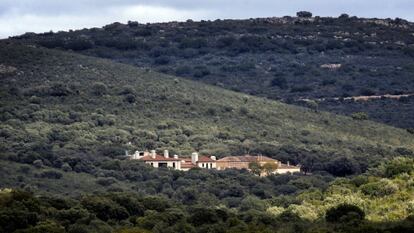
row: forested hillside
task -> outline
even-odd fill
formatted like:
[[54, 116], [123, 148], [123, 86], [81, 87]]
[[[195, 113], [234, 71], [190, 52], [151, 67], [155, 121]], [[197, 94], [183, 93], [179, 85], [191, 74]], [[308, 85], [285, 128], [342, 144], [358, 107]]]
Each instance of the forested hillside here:
[[[397, 128], [367, 120], [366, 114], [358, 113], [348, 117], [325, 112], [312, 102], [307, 103], [307, 108], [292, 105], [158, 72], [158, 66], [143, 68], [71, 52], [50, 49], [20, 41], [0, 41], [0, 232], [33, 233], [68, 233], [227, 232], [410, 232], [414, 225], [413, 213], [414, 131]], [[172, 154], [187, 155], [197, 150], [202, 155], [214, 155], [219, 158], [226, 155], [261, 154], [294, 164], [301, 164], [304, 173], [259, 177], [245, 170], [219, 170], [192, 169], [186, 172], [165, 168], [156, 169], [139, 162], [125, 159], [125, 150], [133, 151], [139, 149], [170, 150]]]
[[3, 43], [0, 49], [1, 79], [1, 129], [3, 157], [25, 163], [31, 163], [38, 159], [49, 165], [61, 166], [65, 157], [85, 158], [92, 161], [105, 157], [113, 158], [124, 154], [124, 150], [148, 149], [169, 150], [180, 155], [186, 155], [198, 150], [202, 154], [219, 156], [249, 153], [268, 155], [285, 162], [300, 163], [306, 171], [324, 170], [339, 176], [359, 173], [376, 164], [382, 158], [398, 155], [412, 155], [414, 148], [414, 135], [406, 131], [357, 118], [348, 118], [310, 109], [292, 106], [182, 79], [168, 76], [146, 69], [141, 69], [104, 60], [74, 54], [22, 45]]
[[[13, 39], [50, 48], [76, 51], [83, 54], [106, 58], [142, 67], [150, 67], [160, 72], [194, 80], [257, 96], [265, 97], [308, 107], [310, 103], [304, 103], [301, 98], [316, 99], [327, 97], [341, 97], [365, 95], [398, 94], [414, 94], [414, 24], [401, 19], [368, 19], [353, 17], [344, 14], [337, 18], [313, 17], [306, 15], [299, 17], [267, 18], [240, 20], [193, 21], [152, 24], [140, 24], [136, 22], [128, 22], [128, 24], [114, 23], [104, 27], [65, 32], [37, 34], [28, 33]], [[369, 119], [407, 129], [414, 128], [414, 97], [406, 97], [399, 100], [390, 100], [384, 99], [355, 103], [347, 101], [321, 102], [312, 102], [310, 106], [337, 113], [349, 115], [363, 111]], [[379, 107], [386, 110], [377, 111]]]

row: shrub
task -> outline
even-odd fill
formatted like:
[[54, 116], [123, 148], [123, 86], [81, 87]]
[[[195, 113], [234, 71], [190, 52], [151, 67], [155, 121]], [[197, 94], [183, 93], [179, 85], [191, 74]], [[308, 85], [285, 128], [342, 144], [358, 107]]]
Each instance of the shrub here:
[[332, 208], [327, 211], [326, 214], [325, 219], [329, 222], [335, 223], [336, 222], [344, 222], [361, 221], [365, 218], [365, 214], [363, 210], [357, 206], [348, 204], [342, 204], [340, 205]]
[[72, 167], [67, 163], [64, 163], [61, 168], [63, 171], [67, 172], [72, 171]]
[[393, 194], [394, 193], [398, 190], [398, 186], [394, 184], [389, 180], [385, 179], [383, 179], [377, 182], [372, 182], [361, 186], [360, 188], [362, 192], [366, 195], [369, 195], [375, 197], [382, 197]]
[[136, 91], [134, 87], [130, 85], [127, 85], [123, 86], [121, 91], [120, 92], [121, 95], [126, 95], [130, 94], [135, 95], [136, 93]]
[[276, 86], [280, 88], [281, 89], [286, 89], [288, 85], [287, 86], [287, 82], [286, 78], [282, 77], [278, 77], [274, 78], [271, 82], [271, 86]]
[[94, 95], [101, 96], [107, 94], [108, 89], [106, 85], [104, 83], [100, 82], [95, 82], [92, 86], [92, 92]]
[[327, 164], [325, 169], [330, 173], [333, 175], [338, 176], [345, 176], [360, 173], [361, 169], [359, 165], [354, 159], [342, 156], [333, 160]]
[[34, 162], [33, 160], [33, 165], [37, 168], [42, 168], [43, 167], [43, 163], [42, 160], [35, 160]]
[[136, 102], [136, 97], [134, 95], [130, 94], [129, 94], [125, 96], [125, 100], [126, 102], [131, 103], [131, 104]]
[[208, 108], [207, 110], [207, 114], [210, 116], [215, 116], [217, 113], [216, 109], [212, 108]]
[[291, 92], [308, 92], [313, 90], [313, 88], [309, 86], [303, 85], [305, 86], [296, 86], [292, 87]]
[[87, 39], [73, 39], [69, 41], [64, 45], [65, 50], [66, 49], [71, 49], [69, 50], [79, 51], [89, 49], [93, 47], [94, 45], [92, 41]]
[[73, 93], [72, 92], [72, 91], [67, 85], [60, 82], [58, 82], [53, 84], [47, 89], [47, 91], [48, 95], [53, 96], [67, 96]]
[[139, 26], [139, 23], [136, 21], [128, 21], [127, 24], [129, 27], [134, 28]]
[[356, 112], [352, 114], [351, 113], [351, 117], [355, 120], [368, 120], [368, 118], [369, 118], [367, 113], [363, 112]]
[[414, 171], [414, 160], [409, 158], [399, 157], [398, 157], [384, 164], [384, 173], [385, 177], [389, 177], [390, 178], [403, 173], [409, 173]]
[[179, 46], [181, 49], [190, 48], [198, 49], [207, 46], [207, 40], [203, 38], [194, 38], [196, 39], [190, 38], [185, 38], [181, 43]]
[[29, 174], [31, 169], [30, 166], [25, 165], [21, 165], [23, 166], [20, 166], [19, 170], [24, 174]]
[[101, 178], [96, 180], [96, 183], [103, 186], [108, 186], [113, 184], [116, 183], [116, 179], [112, 178], [112, 177], [108, 178]]
[[342, 19], [348, 19], [349, 17], [349, 15], [345, 13], [342, 14], [337, 18]]
[[191, 215], [188, 221], [196, 226], [199, 226], [205, 224], [213, 224], [219, 221], [219, 219], [216, 214], [216, 213], [213, 209], [207, 208], [203, 208], [199, 207], [201, 208], [196, 208], [191, 211], [192, 214]]
[[249, 110], [245, 107], [241, 107], [240, 109], [240, 113], [243, 115], [247, 115], [249, 112]]
[[62, 178], [63, 175], [60, 172], [52, 170], [45, 170], [47, 171], [43, 171], [40, 175], [41, 178], [55, 179], [59, 179]]
[[205, 76], [210, 74], [211, 73], [208, 69], [208, 68], [203, 66], [201, 67], [197, 67], [193, 75], [195, 76], [193, 77], [200, 78], [201, 78]]
[[166, 64], [170, 63], [170, 58], [167, 56], [159, 56], [161, 57], [157, 57], [154, 61], [154, 64], [157, 65], [168, 65]]
[[370, 96], [375, 95], [375, 91], [371, 89], [367, 88], [364, 88], [360, 90], [360, 94], [364, 96]]
[[307, 11], [300, 11], [296, 13], [297, 17], [307, 18], [311, 18], [312, 17], [312, 13]]

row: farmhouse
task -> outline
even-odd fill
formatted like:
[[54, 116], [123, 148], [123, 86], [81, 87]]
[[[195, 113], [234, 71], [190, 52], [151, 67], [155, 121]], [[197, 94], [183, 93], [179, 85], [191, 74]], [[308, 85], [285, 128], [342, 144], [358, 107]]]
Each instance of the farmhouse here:
[[[196, 152], [192, 153], [190, 157], [181, 158], [177, 155], [170, 156], [168, 150], [164, 151], [163, 155], [158, 155], [154, 149], [149, 152], [145, 151], [144, 152], [136, 151], [133, 155], [129, 156], [132, 159], [144, 162], [156, 168], [163, 167], [167, 167], [183, 171], [187, 171], [193, 168], [214, 169], [220, 170], [231, 169], [245, 169], [250, 170], [250, 165], [255, 162], [259, 167], [264, 168], [267, 164], [271, 164], [274, 169], [271, 173], [280, 174], [300, 172], [300, 166], [293, 166], [288, 163], [284, 164], [279, 161], [262, 155], [256, 156], [249, 155], [239, 156], [228, 156], [218, 160], [217, 161], [215, 156], [201, 156]], [[262, 170], [262, 175], [266, 175], [263, 168]]]
[[300, 172], [300, 166], [293, 166], [288, 163], [284, 164], [280, 161], [264, 156], [258, 155], [260, 156], [243, 155], [245, 156], [230, 156], [217, 160], [217, 169], [222, 170], [231, 168], [240, 169], [249, 169], [249, 165], [252, 163], [256, 163], [262, 167], [267, 163], [274, 164], [275, 169], [272, 173], [278, 174], [282, 174]]
[[161, 167], [169, 167], [174, 168], [180, 170], [181, 168], [181, 159], [178, 158], [178, 156], [173, 156], [175, 157], [171, 158], [170, 159], [168, 151], [164, 151], [164, 155], [163, 156], [156, 154], [155, 150], [153, 150], [149, 153], [147, 153], [143, 152], [142, 157], [141, 157], [138, 152], [138, 156], [136, 156], [137, 153], [133, 155], [133, 159], [137, 159], [146, 163], [156, 168]]
[[191, 169], [196, 167], [208, 169], [216, 169], [216, 160], [214, 156], [209, 157], [205, 156], [201, 156], [196, 152], [192, 153], [191, 158], [179, 158], [177, 154], [170, 158], [168, 150], [165, 150], [163, 155], [158, 155], [155, 150], [151, 150], [151, 152], [141, 152], [137, 151], [129, 158], [134, 159], [142, 161], [156, 168], [161, 167], [170, 167], [179, 170], [187, 171]]
[[199, 156], [198, 153], [194, 152], [193, 154], [192, 152], [191, 158], [185, 158], [181, 160], [181, 169], [179, 170], [187, 171], [193, 168], [197, 167], [207, 169], [216, 169], [216, 160], [214, 156], [209, 157], [205, 156]]

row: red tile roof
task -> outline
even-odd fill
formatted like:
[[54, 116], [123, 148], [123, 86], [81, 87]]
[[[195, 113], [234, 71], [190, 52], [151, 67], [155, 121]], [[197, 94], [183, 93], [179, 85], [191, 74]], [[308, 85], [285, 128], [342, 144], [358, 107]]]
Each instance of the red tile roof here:
[[198, 162], [215, 162], [217, 161], [210, 158], [211, 157], [204, 156], [200, 156], [199, 155]]
[[218, 160], [218, 162], [257, 162], [277, 162], [277, 160], [264, 156], [257, 156], [245, 155], [243, 156], [229, 156]]
[[165, 158], [165, 157], [160, 155], [156, 155], [155, 158], [152, 158], [151, 155], [147, 155], [149, 156], [145, 156], [139, 159], [139, 160], [146, 161], [178, 161], [182, 160], [178, 158], [174, 158], [168, 157], [170, 158]]

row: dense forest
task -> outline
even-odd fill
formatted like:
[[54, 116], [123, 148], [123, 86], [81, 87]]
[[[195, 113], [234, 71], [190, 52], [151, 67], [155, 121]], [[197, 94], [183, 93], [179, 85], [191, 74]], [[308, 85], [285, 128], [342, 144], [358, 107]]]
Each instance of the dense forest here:
[[[150, 171], [147, 175], [147, 179], [165, 173], [156, 179], [162, 187], [156, 196], [117, 190], [84, 194], [75, 198], [64, 196], [36, 196], [26, 191], [6, 189], [0, 190], [0, 231], [5, 232], [75, 233], [92, 232], [142, 233], [147, 232], [361, 232], [413, 232], [414, 226], [414, 160], [400, 157], [383, 163], [364, 174], [350, 178], [339, 178], [328, 184], [314, 176], [317, 185], [312, 184], [310, 177], [300, 177], [292, 175], [283, 175], [258, 178], [248, 173], [236, 171], [209, 172], [198, 168], [187, 173], [174, 174], [171, 170], [164, 169], [156, 173]], [[247, 183], [267, 183], [271, 186], [279, 187], [286, 182], [299, 190], [296, 195], [288, 194], [260, 198], [236, 187], [246, 187]], [[21, 170], [27, 174], [40, 172], [41, 168], [31, 168], [27, 166], [21, 166]], [[51, 183], [60, 178], [53, 176], [45, 177]], [[202, 192], [195, 192], [201, 185], [206, 189]]]
[[[141, 24], [131, 21], [126, 24], [114, 23], [104, 27], [65, 32], [50, 32], [42, 34], [27, 33], [12, 39], [49, 48], [69, 50], [88, 55], [106, 58], [142, 67], [149, 67], [163, 73], [182, 77], [261, 97], [265, 97], [303, 106], [309, 105], [300, 100], [304, 98], [315, 100], [320, 98], [393, 94], [414, 94], [414, 35], [414, 24], [402, 19], [370, 19], [351, 17], [345, 14], [337, 18], [316, 17], [306, 14], [299, 17], [267, 18], [240, 20], [193, 21], [150, 24]], [[399, 127], [410, 129], [414, 128], [414, 96], [394, 100], [383, 99], [358, 103], [350, 103], [341, 101], [313, 103], [318, 105], [319, 109], [347, 115], [362, 112], [366, 114], [369, 119]], [[378, 111], [379, 107], [389, 110]]]
[[0, 49], [0, 63], [4, 65], [1, 81], [1, 131], [3, 156], [13, 161], [32, 164], [37, 159], [50, 166], [61, 167], [66, 157], [81, 158], [81, 163], [122, 156], [126, 150], [160, 150], [168, 149], [174, 154], [187, 155], [197, 150], [202, 154], [220, 157], [231, 155], [240, 155], [249, 153], [266, 155], [285, 162], [300, 163], [307, 172], [324, 171], [340, 176], [360, 173], [380, 162], [382, 158], [389, 158], [396, 155], [414, 155], [414, 135], [408, 131], [371, 122], [364, 119], [339, 116], [321, 111], [293, 106], [230, 91], [220, 88], [165, 75], [149, 70], [80, 55], [4, 42]]
[[[414, 232], [414, 161], [413, 98], [381, 99], [364, 102], [349, 101], [342, 98], [347, 96], [408, 93], [414, 89], [412, 24], [400, 19], [391, 20], [359, 19], [343, 15], [339, 19], [311, 17], [303, 11], [298, 17], [170, 23], [159, 24], [115, 23], [101, 28], [55, 33], [27, 34], [0, 42], [0, 232], [14, 233], [64, 233], [229, 232], [314, 232], [358, 232], [363, 233]], [[166, 168], [154, 168], [139, 161], [129, 160], [124, 151], [152, 150], [160, 152], [166, 149], [182, 157], [197, 151], [201, 155], [221, 157], [232, 155], [265, 155], [283, 162], [301, 165], [302, 173], [258, 177], [246, 169], [210, 170], [195, 168], [187, 172]]]

